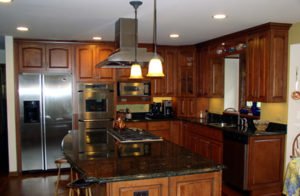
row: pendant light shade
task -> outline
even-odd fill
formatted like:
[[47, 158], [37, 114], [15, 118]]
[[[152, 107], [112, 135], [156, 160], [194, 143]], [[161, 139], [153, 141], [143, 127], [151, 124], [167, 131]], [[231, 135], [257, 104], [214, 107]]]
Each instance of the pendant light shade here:
[[143, 78], [142, 74], [142, 70], [140, 65], [136, 63], [131, 65], [130, 76], [129, 78], [132, 79], [141, 79]]
[[163, 77], [165, 76], [163, 72], [163, 70], [162, 63], [160, 59], [156, 54], [150, 61], [149, 63], [147, 77]]
[[153, 31], [153, 35], [154, 51], [154, 55], [152, 59], [150, 61], [148, 66], [148, 70], [147, 77], [163, 77], [165, 76], [163, 72], [162, 62], [157, 53], [157, 23], [156, 4], [156, 0], [154, 0], [154, 16]]
[[142, 73], [141, 66], [137, 61], [137, 49], [138, 45], [137, 36], [138, 32], [137, 31], [137, 10], [140, 5], [142, 5], [142, 2], [138, 0], [129, 1], [131, 2], [129, 3], [134, 7], [135, 11], [135, 21], [136, 19], [135, 26], [135, 57], [135, 61], [131, 66], [130, 75], [129, 79], [141, 79], [143, 78]]

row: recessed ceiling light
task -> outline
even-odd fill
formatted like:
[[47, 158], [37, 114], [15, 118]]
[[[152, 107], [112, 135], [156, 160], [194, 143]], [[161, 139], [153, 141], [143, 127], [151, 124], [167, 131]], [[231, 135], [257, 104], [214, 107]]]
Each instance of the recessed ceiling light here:
[[29, 30], [28, 27], [22, 26], [20, 26], [16, 28], [18, 31], [28, 31]]
[[170, 34], [169, 37], [172, 38], [178, 38], [179, 36], [179, 34], [178, 34], [172, 33], [174, 34]]
[[11, 3], [13, 1], [11, 0], [0, 0], [0, 3]]
[[102, 37], [96, 36], [92, 38], [94, 39], [92, 40], [102, 40]]
[[217, 14], [212, 17], [215, 19], [225, 19], [227, 16], [224, 14]]

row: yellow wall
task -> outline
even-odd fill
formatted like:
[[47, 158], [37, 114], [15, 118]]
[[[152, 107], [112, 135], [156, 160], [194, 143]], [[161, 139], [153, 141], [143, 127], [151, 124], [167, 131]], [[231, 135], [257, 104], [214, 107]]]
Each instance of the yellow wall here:
[[[285, 103], [262, 103], [261, 110], [261, 119], [266, 120], [273, 122], [283, 123], [285, 124], [287, 123], [288, 113], [288, 105], [285, 101]], [[289, 32], [289, 45], [291, 44], [300, 43], [300, 21], [299, 23], [293, 24], [290, 29]], [[224, 100], [222, 99], [209, 99], [209, 112], [211, 112], [221, 114], [224, 109]], [[289, 55], [288, 58], [289, 60]], [[288, 65], [289, 67], [289, 62]]]
[[279, 123], [287, 124], [287, 119], [288, 115], [287, 114], [288, 106], [286, 102], [282, 103], [262, 103], [261, 108], [261, 119]]
[[224, 99], [222, 98], [210, 98], [209, 101], [209, 107], [208, 111], [212, 113], [222, 114], [224, 109]]

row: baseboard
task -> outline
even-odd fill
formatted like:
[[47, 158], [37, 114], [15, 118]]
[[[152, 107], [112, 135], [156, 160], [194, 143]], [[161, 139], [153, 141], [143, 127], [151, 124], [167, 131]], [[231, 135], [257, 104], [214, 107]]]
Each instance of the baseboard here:
[[9, 176], [19, 176], [19, 173], [17, 172], [9, 172]]

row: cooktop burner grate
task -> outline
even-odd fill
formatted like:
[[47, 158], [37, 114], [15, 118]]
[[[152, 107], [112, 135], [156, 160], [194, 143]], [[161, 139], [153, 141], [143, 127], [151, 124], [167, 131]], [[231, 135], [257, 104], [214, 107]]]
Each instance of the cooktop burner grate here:
[[131, 129], [125, 128], [127, 129], [110, 129], [109, 132], [112, 136], [120, 142], [122, 143], [139, 142], [147, 142], [160, 141], [164, 140], [162, 138], [151, 133], [151, 132], [140, 129]]

